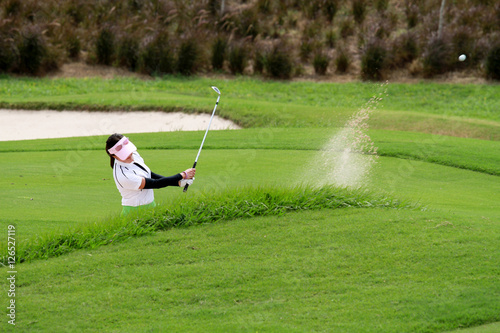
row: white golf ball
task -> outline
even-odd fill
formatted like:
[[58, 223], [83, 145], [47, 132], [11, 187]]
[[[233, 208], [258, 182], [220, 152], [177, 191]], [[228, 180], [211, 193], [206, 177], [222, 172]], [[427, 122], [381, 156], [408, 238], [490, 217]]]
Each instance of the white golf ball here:
[[461, 55], [460, 55], [458, 59], [460, 60], [458, 61], [462, 61], [466, 60], [466, 56], [467, 55], [463, 54]]

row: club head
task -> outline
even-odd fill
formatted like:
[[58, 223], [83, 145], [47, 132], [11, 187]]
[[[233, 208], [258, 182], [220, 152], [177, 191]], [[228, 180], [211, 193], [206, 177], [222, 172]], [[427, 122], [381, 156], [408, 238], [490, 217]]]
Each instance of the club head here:
[[219, 96], [221, 93], [217, 87], [213, 86], [211, 86], [212, 89], [217, 93], [218, 93]]

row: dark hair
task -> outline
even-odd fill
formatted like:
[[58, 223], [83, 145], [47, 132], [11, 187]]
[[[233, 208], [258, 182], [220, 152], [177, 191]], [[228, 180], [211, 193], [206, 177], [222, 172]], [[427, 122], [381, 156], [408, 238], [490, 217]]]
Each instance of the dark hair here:
[[116, 133], [109, 136], [106, 142], [106, 151], [107, 153], [110, 157], [110, 165], [112, 169], [114, 166], [115, 159], [112, 154], [110, 154], [108, 150], [114, 146], [119, 140], [123, 138], [123, 135], [121, 134]]

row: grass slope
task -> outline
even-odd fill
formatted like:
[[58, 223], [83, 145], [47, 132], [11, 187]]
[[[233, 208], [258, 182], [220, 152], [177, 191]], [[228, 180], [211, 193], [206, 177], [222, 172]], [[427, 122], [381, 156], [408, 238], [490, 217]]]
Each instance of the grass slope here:
[[217, 85], [222, 91], [221, 106], [218, 111], [220, 115], [246, 127], [321, 127], [342, 126], [350, 115], [364, 105], [374, 95], [385, 97], [383, 93], [387, 89], [387, 95], [373, 121], [373, 128], [414, 130], [432, 133], [500, 140], [499, 129], [500, 86], [495, 85], [391, 84], [385, 87], [370, 83], [350, 83], [346, 84], [301, 82], [273, 82], [244, 78], [229, 80], [214, 78], [179, 78], [175, 77], [146, 81], [124, 78], [107, 80], [101, 79], [16, 79], [4, 77], [0, 82], [0, 106], [12, 108], [42, 109], [125, 110], [157, 110], [195, 112], [210, 112], [214, 97], [209, 85]]
[[[9, 191], [0, 193], [2, 214], [1, 226], [15, 222], [21, 231], [19, 235], [23, 239], [32, 238], [49, 230], [55, 233], [63, 232], [68, 226], [112, 218], [120, 209], [120, 199], [112, 180], [107, 156], [102, 150], [103, 137], [39, 140], [0, 143], [0, 153], [3, 172], [0, 184]], [[499, 159], [497, 142], [467, 139], [426, 135], [426, 134], [372, 131], [371, 134], [383, 155], [405, 157], [401, 159], [381, 157], [368, 184], [373, 184], [373, 191], [391, 190], [393, 196], [423, 201], [426, 206], [430, 202], [441, 203], [452, 208], [458, 202], [458, 209], [480, 210], [487, 214], [491, 214], [487, 207], [494, 207], [498, 189], [498, 178], [487, 174], [498, 174]], [[299, 183], [303, 182], [307, 166], [333, 131], [329, 130], [285, 129], [248, 129], [240, 131], [212, 131], [201, 156], [196, 184], [190, 191], [211, 191], [245, 184], [264, 185]], [[151, 168], [161, 174], [172, 174], [191, 165], [203, 133], [199, 132], [133, 134], [133, 139]], [[155, 191], [158, 201], [168, 202], [180, 195], [176, 188]], [[461, 172], [456, 169], [465, 167], [475, 170], [486, 170], [486, 175], [476, 172]], [[426, 164], [452, 164], [455, 168], [447, 168]], [[322, 182], [326, 175], [318, 175], [317, 181]], [[276, 174], [276, 165], [282, 165], [280, 172]], [[471, 195], [470, 199], [464, 199], [463, 195]], [[23, 207], [22, 215], [18, 207]]]
[[[283, 104], [306, 105], [339, 109], [356, 109], [365, 103], [370, 97], [383, 91], [379, 83], [331, 83], [267, 81], [245, 78], [226, 79], [214, 78], [190, 78], [166, 76], [165, 79], [143, 80], [128, 78], [104, 79], [97, 78], [87, 79], [51, 79], [13, 78], [3, 77], [0, 81], [0, 92], [5, 103], [13, 103], [50, 100], [70, 102], [72, 98], [80, 104], [88, 104], [121, 105], [134, 105], [141, 101], [148, 101], [149, 93], [155, 93], [152, 104], [158, 99], [175, 100], [171, 96], [175, 94], [180, 106], [188, 96], [194, 102], [191, 106], [200, 105], [199, 109], [209, 110], [208, 106], [200, 98], [212, 98], [209, 86], [217, 84], [227, 101], [242, 100], [268, 101]], [[500, 120], [500, 116], [497, 111], [499, 107], [500, 87], [496, 85], [462, 85], [429, 83], [413, 84], [398, 84], [387, 84], [387, 97], [383, 107], [395, 111], [413, 111], [444, 115], [495, 120]], [[98, 92], [104, 97], [92, 102], [89, 97]], [[106, 94], [119, 94], [124, 92], [128, 93], [117, 98], [112, 95], [106, 99]], [[162, 107], [165, 103], [157, 104]]]
[[[371, 130], [369, 134], [374, 142], [379, 148], [378, 155], [419, 160], [497, 175], [500, 175], [500, 156], [497, 152], [500, 148], [500, 143], [496, 141], [477, 140], [422, 133], [412, 133], [399, 131]], [[212, 131], [203, 149], [234, 149], [245, 150], [264, 149], [317, 150], [321, 149], [327, 140], [337, 132], [337, 128], [322, 129], [284, 128], [258, 128], [233, 131]], [[102, 150], [102, 144], [108, 136], [96, 136], [92, 137], [36, 140], [26, 140], [15, 142], [6, 141], [0, 143], [0, 153], [17, 152], [60, 151], [68, 151], [68, 157], [62, 160], [78, 160], [78, 155], [84, 155], [90, 150]], [[142, 149], [198, 149], [204, 132], [193, 132], [180, 132], [131, 134], [134, 139]]]
[[[499, 291], [496, 282], [498, 275], [498, 221], [500, 213], [496, 204], [500, 186], [497, 176], [418, 161], [382, 156], [368, 183], [376, 190], [424, 204], [429, 211], [369, 209], [322, 210], [276, 217], [253, 218], [190, 228], [179, 228], [136, 239], [129, 239], [135, 234], [123, 232], [120, 220], [114, 219], [93, 223], [97, 240], [88, 247], [107, 243], [103, 230], [110, 234], [113, 245], [80, 251], [58, 258], [19, 265], [23, 273], [19, 289], [22, 294], [24, 319], [20, 319], [17, 329], [24, 331], [84, 330], [153, 332], [170, 331], [265, 331], [274, 332], [313, 331], [438, 332], [498, 321]], [[74, 220], [86, 215], [84, 207], [91, 207], [99, 214], [106, 214], [117, 199], [113, 185], [98, 176], [109, 177], [106, 155], [92, 149], [80, 160], [73, 159], [72, 171], [58, 177], [50, 172], [40, 178], [44, 165], [49, 169], [54, 160], [63, 161], [71, 150], [36, 152], [1, 153], [11, 161], [17, 161], [10, 172], [25, 170], [22, 181], [40, 181], [29, 189], [39, 189], [39, 206], [32, 210], [33, 220], [29, 227], [27, 221], [19, 221], [19, 249], [31, 243], [21, 235], [32, 228], [41, 233], [40, 244], [75, 229]], [[200, 165], [197, 186], [190, 189], [189, 198], [217, 188], [230, 188], [238, 184], [269, 184], [268, 178], [261, 179], [284, 160], [289, 161], [274, 181], [288, 183], [319, 151], [304, 148], [305, 131], [301, 136], [299, 130], [263, 131], [261, 137], [290, 138], [287, 149], [265, 149], [255, 130], [245, 130], [246, 134], [232, 131], [211, 133], [212, 141], [234, 147], [213, 147], [203, 152], [204, 168]], [[152, 168], [164, 168], [166, 156], [170, 167], [184, 164], [185, 155], [195, 155], [196, 150], [170, 150], [146, 149], [142, 153]], [[29, 150], [36, 150], [36, 145], [79, 144], [77, 139], [24, 142]], [[172, 133], [171, 142], [189, 141], [201, 133]], [[160, 134], [144, 134], [137, 137], [138, 142], [163, 142]], [[67, 216], [63, 224], [40, 222], [40, 215], [49, 220], [53, 213]], [[157, 191], [159, 202], [171, 202], [178, 192]], [[401, 134], [398, 140], [418, 142], [418, 134]], [[62, 206], [53, 192], [67, 193]], [[5, 212], [20, 213], [14, 201]], [[141, 230], [137, 223], [130, 225], [141, 234], [152, 230]], [[321, 139], [312, 135], [310, 139], [320, 147]], [[39, 162], [38, 168], [29, 169], [33, 159]], [[198, 207], [189, 206], [179, 208], [179, 212]], [[51, 177], [54, 185], [42, 186]], [[234, 177], [227, 177], [228, 170], [235, 170]], [[247, 143], [250, 149], [236, 149]]]
[[488, 324], [475, 327], [470, 327], [472, 328], [454, 330], [447, 333], [495, 333], [499, 331], [500, 331], [500, 322], [489, 324]]
[[[427, 132], [469, 136], [491, 140], [475, 140], [419, 133], [376, 130], [369, 132], [382, 154], [364, 185], [377, 195], [361, 201], [360, 192], [351, 192], [363, 208], [320, 209], [326, 205], [317, 189], [328, 179], [328, 169], [304, 180], [309, 163], [322, 153], [321, 147], [337, 131], [328, 126], [339, 126], [380, 87], [369, 84], [328, 85], [307, 83], [279, 83], [239, 79], [215, 82], [223, 92], [229, 116], [250, 126], [262, 124], [268, 127], [233, 131], [212, 132], [200, 160], [195, 186], [184, 197], [179, 188], [156, 191], [160, 209], [131, 220], [118, 220], [119, 200], [102, 147], [105, 137], [40, 140], [0, 143], [2, 174], [0, 186], [9, 190], [0, 193], [1, 231], [15, 223], [18, 252], [37, 255], [70, 253], [54, 258], [17, 265], [18, 324], [15, 328], [22, 332], [84, 331], [183, 332], [267, 331], [272, 332], [334, 331], [339, 332], [441, 332], [482, 325], [481, 332], [498, 327], [500, 309], [498, 233], [500, 226], [498, 159], [498, 86], [389, 85], [389, 96], [397, 96], [379, 111], [378, 128], [401, 128]], [[184, 108], [195, 111], [213, 104], [213, 97], [205, 91], [211, 79], [125, 80], [37, 80], [8, 78], [0, 82], [3, 105], [22, 106], [23, 101], [40, 107], [49, 102], [58, 107], [91, 101], [97, 106], [133, 108], [152, 102], [161, 109]], [[153, 170], [166, 174], [178, 172], [192, 163], [203, 132], [134, 134], [132, 138]], [[387, 208], [387, 197], [397, 197], [406, 202], [419, 202], [426, 210]], [[319, 209], [282, 214], [299, 206]], [[0, 294], [0, 305], [8, 302], [6, 293]], [[305, 181], [316, 187], [294, 187]], [[348, 195], [338, 202], [347, 204], [353, 197]], [[276, 124], [303, 128], [276, 128]], [[264, 195], [269, 188], [279, 195]], [[0, 249], [6, 249], [5, 240], [0, 239]], [[5, 320], [0, 326], [10, 330]]]
[[325, 332], [437, 332], [498, 321], [500, 310], [498, 278], [498, 223], [461, 215], [375, 208], [363, 209], [324, 210], [239, 220], [190, 228], [178, 228], [91, 251], [80, 251], [58, 258], [22, 265], [23, 315], [17, 328], [20, 332], [47, 331], [79, 332], [83, 331], [186, 332]]
[[[4, 173], [0, 185], [9, 190], [0, 194], [3, 220], [0, 224], [17, 223], [21, 231], [20, 238], [31, 238], [42, 232], [50, 230], [57, 232], [75, 224], [107, 219], [120, 210], [119, 197], [112, 180], [107, 157], [102, 150], [103, 137], [39, 140], [0, 143], [0, 154]], [[398, 197], [444, 204], [453, 207], [452, 199], [457, 197], [458, 208], [479, 209], [488, 214], [487, 207], [493, 207], [498, 189], [498, 178], [477, 173], [459, 172], [456, 168], [469, 168], [476, 171], [486, 170], [485, 174], [499, 174], [498, 142], [426, 135], [426, 134], [372, 131], [371, 134], [383, 155], [402, 157], [406, 159], [394, 159], [381, 157], [368, 184], [373, 184], [373, 192], [388, 188]], [[248, 129], [241, 131], [212, 131], [201, 156], [196, 185], [191, 190], [208, 191], [245, 184], [263, 185], [299, 183], [303, 181], [307, 164], [318, 154], [321, 147], [333, 131], [329, 130], [285, 129]], [[163, 133], [137, 134], [132, 137], [151, 168], [162, 174], [172, 174], [190, 166], [203, 132]], [[168, 202], [180, 194], [175, 188], [156, 191], [157, 200]], [[453, 165], [455, 168], [433, 167], [427, 163]], [[472, 197], [461, 204], [464, 194]], [[275, 171], [277, 165], [282, 165], [279, 174]], [[325, 175], [318, 175], [318, 180], [322, 182]], [[266, 173], [273, 177], [262, 177]], [[22, 215], [18, 207], [23, 207]]]
[[[199, 196], [181, 197], [171, 202], [166, 206], [160, 206], [155, 209], [155, 214], [151, 215], [146, 211], [141, 212], [135, 216], [125, 219], [116, 219], [102, 223], [94, 223], [76, 228], [71, 228], [62, 233], [41, 235], [30, 241], [23, 242], [17, 249], [16, 261], [21, 262], [57, 256], [70, 252], [76, 249], [86, 249], [121, 241], [128, 238], [177, 227], [185, 227], [200, 224], [212, 223], [244, 217], [249, 218], [259, 216], [281, 215], [287, 212], [324, 209], [338, 209], [352, 207], [360, 208], [367, 207], [403, 208], [408, 206], [386, 197], [377, 197], [361, 191], [349, 191], [326, 186], [321, 188], [310, 188], [304, 187], [286, 188], [240, 187], [233, 190], [227, 190], [217, 194], [212, 193], [206, 193]], [[7, 264], [8, 254], [2, 258], [2, 263]]]

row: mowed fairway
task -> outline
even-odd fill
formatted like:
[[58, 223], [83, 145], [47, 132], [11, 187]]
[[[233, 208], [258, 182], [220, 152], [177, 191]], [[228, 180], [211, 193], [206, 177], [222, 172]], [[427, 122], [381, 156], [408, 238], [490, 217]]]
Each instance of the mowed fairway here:
[[[199, 162], [196, 181], [186, 194], [176, 187], [156, 191], [157, 210], [133, 220], [119, 220], [120, 200], [103, 147], [106, 136], [100, 137], [0, 142], [0, 154], [3, 172], [0, 178], [1, 228], [5, 236], [0, 241], [3, 256], [6, 252], [7, 226], [15, 224], [18, 253], [72, 233], [91, 236], [92, 230], [102, 230], [103, 240], [75, 250], [69, 242], [50, 246], [69, 247], [46, 258], [16, 263], [16, 332], [447, 332], [469, 327], [464, 332], [492, 332], [499, 329], [500, 313], [500, 142], [483, 138], [498, 138], [498, 116], [487, 103], [480, 111], [484, 98], [499, 95], [499, 86], [486, 86], [484, 95], [474, 86], [442, 86], [444, 91], [426, 106], [416, 102], [417, 116], [432, 126], [428, 133], [390, 130], [394, 123], [382, 120], [393, 111], [381, 106], [376, 128], [369, 132], [381, 156], [363, 183], [368, 192], [336, 190], [326, 183], [328, 168], [313, 177], [308, 176], [308, 165], [320, 155], [323, 145], [339, 130], [347, 116], [362, 106], [345, 105], [340, 119], [320, 113], [328, 107], [324, 84], [307, 86], [308, 100], [291, 106], [285, 100], [299, 100], [298, 91], [286, 84], [266, 83], [276, 90], [274, 103], [281, 105], [267, 115], [261, 110], [255, 110], [259, 122], [243, 130], [210, 132]], [[204, 132], [138, 133], [129, 135], [153, 171], [168, 175], [191, 166]], [[238, 82], [234, 85], [248, 90], [233, 91], [244, 111], [269, 102], [265, 82]], [[449, 115], [439, 98], [465, 91], [473, 92], [464, 99], [474, 112], [459, 111], [459, 106], [451, 103]], [[470, 126], [480, 139], [436, 135], [435, 116], [449, 126], [446, 134]], [[187, 224], [160, 224], [170, 215], [189, 220], [181, 213], [195, 214], [198, 208], [203, 211]], [[339, 205], [327, 210], [328, 201], [320, 198], [324, 191], [338, 193]], [[182, 98], [201, 80], [175, 82]], [[126, 233], [135, 225], [156, 227], [134, 235]], [[276, 120], [278, 127], [258, 125], [266, 116]], [[426, 85], [419, 85], [403, 97], [419, 95]], [[230, 215], [231, 207], [247, 207], [243, 214]], [[5, 310], [11, 298], [3, 291], [0, 301]], [[314, 126], [314, 119], [329, 119], [333, 124]], [[282, 111], [294, 108], [298, 115], [302, 104], [304, 111], [299, 117]], [[369, 85], [359, 84], [359, 93], [368, 95]], [[12, 331], [5, 315], [0, 328]], [[331, 85], [332, 94], [342, 90], [342, 85]], [[219, 107], [224, 111], [224, 89]], [[172, 91], [167, 80], [160, 85]], [[139, 93], [147, 101], [148, 90]], [[314, 115], [314, 105], [318, 105], [320, 114]], [[29, 102], [37, 102], [35, 95], [29, 97]], [[245, 94], [252, 101], [245, 105]], [[3, 102], [13, 103], [13, 96]]]

